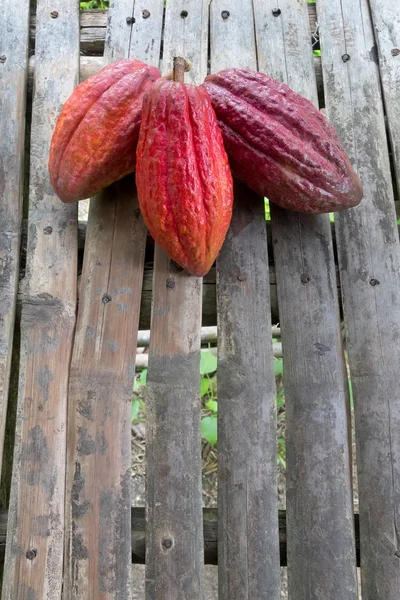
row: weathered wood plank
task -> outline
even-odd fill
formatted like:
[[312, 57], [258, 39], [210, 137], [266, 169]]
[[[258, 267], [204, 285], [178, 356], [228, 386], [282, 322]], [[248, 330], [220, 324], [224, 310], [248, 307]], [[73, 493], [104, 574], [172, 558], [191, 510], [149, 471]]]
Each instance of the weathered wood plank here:
[[[335, 222], [346, 326], [348, 333], [347, 349], [349, 357], [354, 396], [359, 484], [363, 600], [393, 600], [399, 596], [400, 584], [399, 539], [400, 523], [400, 347], [400, 251], [397, 231], [378, 68], [374, 51], [375, 44], [368, 3], [364, 0], [356, 4], [348, 0], [318, 0], [327, 112], [331, 121], [336, 128], [358, 172], [364, 186], [364, 199], [358, 207], [340, 214]], [[400, 7], [393, 3], [398, 15]], [[342, 60], [346, 53], [350, 60]]]
[[0, 471], [2, 462], [11, 363], [19, 271], [19, 253], [22, 212], [23, 168], [25, 123], [25, 110], [27, 79], [29, 2], [25, 0], [17, 7], [13, 1], [6, 0], [0, 22], [0, 107], [1, 120], [0, 141], [0, 282], [1, 286], [0, 319]]
[[[287, 495], [289, 596], [293, 600], [315, 599], [322, 600], [355, 600], [357, 596], [356, 564], [352, 512], [352, 499], [349, 439], [347, 377], [342, 343], [332, 241], [328, 215], [301, 215], [272, 206], [272, 232], [278, 290], [284, 364], [284, 378], [287, 418]], [[255, 10], [259, 68], [318, 104], [306, 2], [294, 3], [290, 0], [255, 0]], [[279, 6], [280, 14], [272, 13]]]
[[[147, 383], [148, 393], [146, 397], [147, 424], [146, 435], [147, 469], [146, 492], [147, 521], [146, 542], [146, 600], [154, 600], [195, 598], [201, 600], [204, 596], [204, 573], [202, 513], [200, 416], [200, 374], [199, 370], [202, 280], [189, 275], [168, 258], [157, 244], [155, 250], [150, 350]], [[171, 70], [174, 56], [183, 56], [192, 63], [191, 69], [186, 75], [186, 81], [199, 84], [206, 75], [207, 47], [207, 0], [169, 0], [166, 5], [163, 56], [164, 73]]]
[[13, 471], [3, 589], [3, 598], [17, 599], [40, 598], [59, 600], [61, 595], [65, 488], [66, 417], [68, 379], [75, 319], [77, 266], [76, 207], [62, 205], [51, 188], [47, 171], [48, 153], [51, 136], [59, 109], [71, 92], [78, 79], [79, 65], [79, 14], [75, 0], [66, 0], [55, 19], [50, 16], [54, 6], [49, 0], [39, 0], [37, 4], [37, 23], [36, 48], [38, 59], [36, 67], [35, 90], [32, 110], [29, 225], [26, 292], [22, 306], [20, 379], [15, 453]]
[[[129, 177], [112, 186], [91, 200], [83, 268], [76, 337], [71, 368], [69, 404], [69, 444], [67, 475], [67, 498], [68, 504], [64, 599], [127, 600], [131, 597], [130, 536], [131, 487], [130, 482], [131, 456], [131, 404], [146, 238], [146, 229], [140, 214], [133, 177]], [[135, 32], [125, 18], [132, 17], [133, 0], [113, 0], [108, 16], [108, 29], [105, 52], [105, 63], [131, 55], [135, 34], [146, 40], [149, 21], [144, 20]], [[162, 0], [148, 2], [152, 15], [151, 29], [154, 40], [154, 51], [149, 60], [158, 61], [162, 27]]]
[[[382, 87], [389, 133], [391, 141], [398, 190], [400, 190], [400, 120], [398, 114], [398, 109], [400, 93], [400, 12], [398, 4], [388, 0], [369, 0], [378, 52], [380, 78]], [[372, 58], [375, 59], [374, 49], [371, 48]]]
[[[235, 201], [232, 222], [223, 247], [217, 260], [218, 380], [218, 453], [219, 571], [219, 595], [221, 600], [278, 599], [280, 582], [277, 510], [276, 455], [276, 393], [270, 327], [270, 315], [268, 259], [264, 207], [264, 201], [239, 182], [235, 182]], [[213, 0], [210, 6], [210, 25], [211, 71], [215, 72], [233, 65], [244, 68], [257, 68], [252, 2]]]

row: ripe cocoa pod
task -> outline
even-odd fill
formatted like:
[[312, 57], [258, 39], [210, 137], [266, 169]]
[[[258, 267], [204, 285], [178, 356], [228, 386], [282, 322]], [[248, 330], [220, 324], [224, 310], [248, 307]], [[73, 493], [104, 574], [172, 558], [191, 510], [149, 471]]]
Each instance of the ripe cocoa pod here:
[[171, 258], [193, 275], [202, 276], [210, 269], [223, 243], [231, 220], [233, 199], [232, 177], [218, 124], [207, 93], [203, 88], [163, 79], [156, 82], [144, 95], [142, 120], [137, 151], [137, 164], [136, 177], [139, 205], [145, 222], [151, 234]]
[[136, 149], [140, 125], [143, 94], [150, 85], [161, 76], [159, 70], [140, 61], [126, 58], [105, 67], [77, 87], [64, 105], [55, 127], [50, 146], [49, 167], [50, 180], [54, 190], [63, 202], [72, 202], [91, 197], [115, 181], [134, 171], [136, 163]]
[[232, 68], [207, 77], [203, 85], [209, 94], [221, 129], [225, 145], [234, 174], [256, 192], [284, 208], [304, 213], [321, 213], [337, 211], [355, 206], [361, 201], [363, 193], [361, 183], [354, 171], [335, 130], [311, 102], [293, 91], [286, 85], [275, 80], [264, 74], [249, 70]]

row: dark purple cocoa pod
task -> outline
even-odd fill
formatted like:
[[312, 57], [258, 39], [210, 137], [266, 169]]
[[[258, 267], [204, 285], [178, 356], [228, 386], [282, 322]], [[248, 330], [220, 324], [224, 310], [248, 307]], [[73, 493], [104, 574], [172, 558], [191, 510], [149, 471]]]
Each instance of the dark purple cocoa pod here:
[[356, 206], [361, 201], [363, 193], [361, 183], [355, 172], [335, 130], [313, 104], [284, 84], [256, 71], [231, 68], [207, 77], [203, 84], [209, 95], [221, 129], [225, 146], [233, 173], [252, 189], [282, 207], [291, 210], [308, 213], [322, 213], [338, 211]]

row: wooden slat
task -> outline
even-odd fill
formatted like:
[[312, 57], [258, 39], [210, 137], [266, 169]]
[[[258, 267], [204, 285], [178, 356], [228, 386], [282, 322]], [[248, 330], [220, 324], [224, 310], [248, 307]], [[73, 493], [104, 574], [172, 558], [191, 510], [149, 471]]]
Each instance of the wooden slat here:
[[[146, 600], [185, 600], [189, 598], [204, 599], [204, 572], [202, 514], [199, 370], [202, 280], [195, 277], [190, 277], [171, 260], [157, 244], [155, 254], [150, 349], [147, 384], [148, 392], [146, 399], [147, 425], [146, 438], [147, 472], [146, 591]], [[183, 56], [193, 64], [185, 79], [189, 83], [200, 83], [206, 74], [207, 46], [207, 0], [169, 0], [166, 6], [163, 57], [164, 73], [171, 69], [173, 56]], [[180, 16], [184, 9], [187, 16]]]
[[13, 339], [19, 271], [20, 231], [22, 216], [23, 162], [24, 151], [25, 111], [27, 79], [29, 1], [25, 0], [18, 7], [10, 0], [6, 0], [0, 22], [0, 97], [1, 126], [0, 131], [0, 305], [0, 471], [2, 462]]
[[[67, 478], [67, 532], [64, 599], [126, 600], [131, 597], [131, 574], [130, 517], [131, 493], [130, 477], [131, 465], [131, 405], [146, 237], [146, 229], [140, 214], [133, 177], [128, 177], [106, 190], [91, 201], [82, 277], [76, 337], [72, 362], [69, 401], [69, 444]], [[108, 14], [108, 30], [104, 61], [109, 62], [131, 55], [135, 35], [148, 40], [148, 29], [153, 38], [153, 52], [148, 56], [135, 51], [135, 57], [158, 62], [162, 25], [162, 0], [148, 2], [152, 20], [136, 21], [135, 30], [125, 19], [132, 15], [133, 0], [115, 0]]]
[[[400, 11], [398, 2], [390, 0], [369, 0], [379, 61], [379, 70], [385, 105], [385, 109], [395, 165], [395, 173], [398, 190], [400, 189], [400, 122], [398, 111], [400, 92]], [[375, 49], [371, 48], [371, 59], [376, 59]]]
[[[217, 509], [203, 507], [204, 564], [214, 565], [218, 564], [218, 525]], [[132, 551], [132, 562], [135, 564], [145, 564], [146, 530], [145, 507], [133, 507], [131, 510], [131, 519], [132, 527], [131, 531]], [[280, 556], [280, 563], [282, 567], [287, 565], [287, 544], [286, 513], [283, 509], [278, 512], [279, 524]], [[6, 541], [7, 529], [7, 510], [0, 510], [0, 565], [4, 559], [4, 553]], [[354, 514], [354, 520], [356, 536], [357, 562], [359, 567], [359, 514]]]
[[[235, 202], [231, 227], [217, 261], [218, 374], [218, 453], [219, 573], [219, 596], [221, 600], [278, 599], [280, 582], [278, 525], [277, 516], [275, 381], [271, 340], [268, 260], [267, 243], [263, 199], [235, 181]], [[257, 68], [252, 2], [213, 0], [210, 6], [210, 22], [211, 72], [232, 66]]]
[[[272, 230], [281, 324], [287, 421], [287, 496], [289, 597], [293, 600], [316, 598], [320, 600], [355, 600], [357, 593], [355, 550], [352, 514], [352, 500], [348, 418], [348, 389], [342, 342], [335, 275], [333, 249], [328, 215], [301, 215], [272, 206]], [[286, 83], [293, 89], [317, 104], [317, 95], [306, 3], [294, 3], [290, 0], [256, 0], [255, 8], [259, 69]], [[281, 12], [275, 17], [272, 11], [278, 7]]]
[[79, 15], [75, 0], [66, 0], [59, 10], [57, 18], [50, 17], [55, 5], [48, 0], [39, 0], [37, 4], [37, 25], [36, 48], [38, 59], [36, 67], [35, 92], [32, 111], [29, 224], [26, 293], [23, 301], [21, 323], [21, 358], [16, 441], [11, 494], [3, 588], [3, 598], [43, 598], [58, 600], [61, 596], [65, 483], [66, 415], [68, 378], [75, 318], [77, 264], [76, 207], [62, 205], [51, 189], [47, 169], [49, 144], [57, 115], [62, 104], [70, 94], [78, 78], [79, 60]]
[[[400, 253], [394, 206], [378, 68], [375, 60], [373, 32], [367, 0], [355, 4], [350, 0], [318, 0], [318, 16], [321, 26], [321, 38], [327, 111], [360, 175], [364, 189], [364, 199], [358, 207], [340, 214], [335, 222], [346, 325], [348, 332], [348, 351], [354, 397], [359, 487], [362, 569], [362, 600], [393, 600], [399, 597], [400, 583], [400, 391]], [[343, 54], [349, 54], [350, 60], [343, 62]], [[393, 6], [399, 15], [400, 7], [394, 2]]]

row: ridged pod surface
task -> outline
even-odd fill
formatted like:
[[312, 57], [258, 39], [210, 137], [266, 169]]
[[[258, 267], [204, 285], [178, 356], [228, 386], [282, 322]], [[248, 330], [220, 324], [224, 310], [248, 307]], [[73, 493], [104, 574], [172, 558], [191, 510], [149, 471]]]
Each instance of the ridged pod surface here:
[[134, 171], [136, 164], [136, 149], [139, 133], [143, 94], [155, 80], [161, 77], [159, 70], [140, 61], [132, 59], [123, 59], [105, 67], [77, 87], [64, 105], [56, 124], [50, 145], [49, 170], [51, 183], [55, 192], [63, 202], [72, 202], [91, 197], [115, 181]]
[[304, 213], [322, 213], [338, 211], [355, 206], [361, 201], [363, 193], [361, 183], [354, 171], [335, 130], [313, 104], [284, 84], [256, 71], [231, 68], [207, 77], [203, 85], [209, 94], [221, 129], [225, 145], [234, 174], [256, 192], [284, 208]]
[[137, 154], [136, 181], [140, 208], [147, 227], [157, 243], [161, 245], [168, 255], [192, 275], [203, 276], [211, 267], [223, 243], [231, 220], [233, 199], [233, 184], [227, 156], [214, 112], [207, 94], [203, 88], [172, 81], [158, 80], [146, 93], [143, 100], [143, 112]]

